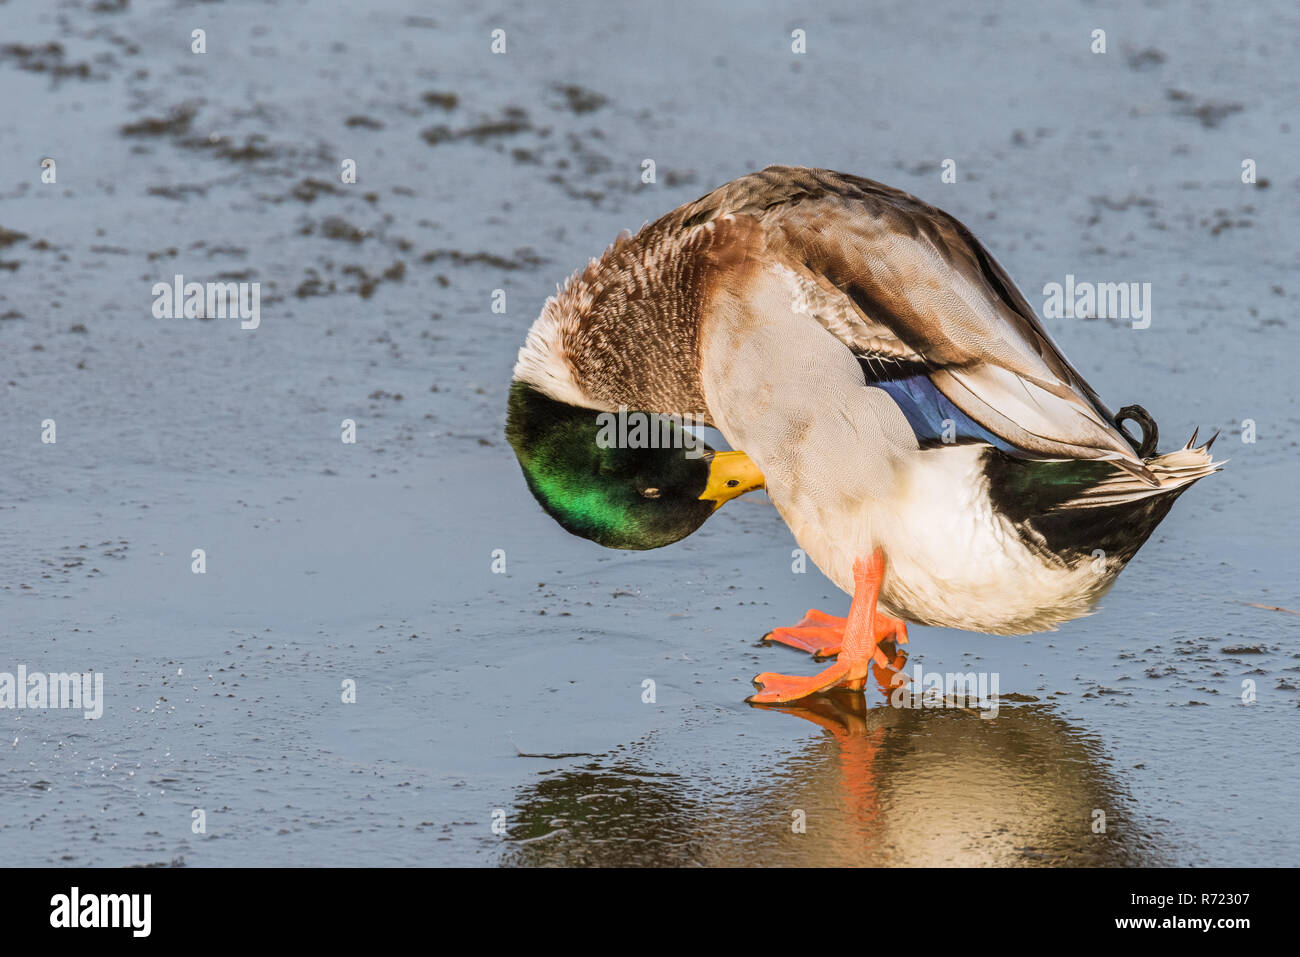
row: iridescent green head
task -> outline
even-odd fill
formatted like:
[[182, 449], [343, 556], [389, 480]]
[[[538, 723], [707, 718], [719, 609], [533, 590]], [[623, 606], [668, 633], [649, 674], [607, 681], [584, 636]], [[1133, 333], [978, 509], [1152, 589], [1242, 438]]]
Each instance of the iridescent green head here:
[[762, 486], [762, 475], [742, 452], [714, 452], [670, 419], [635, 413], [637, 423], [652, 422], [655, 441], [648, 445], [646, 433], [629, 437], [610, 422], [614, 414], [576, 407], [552, 399], [526, 383], [515, 380], [510, 391], [506, 433], [521, 466], [530, 491], [546, 511], [567, 531], [611, 548], [648, 549], [668, 545], [694, 532], [724, 501]]

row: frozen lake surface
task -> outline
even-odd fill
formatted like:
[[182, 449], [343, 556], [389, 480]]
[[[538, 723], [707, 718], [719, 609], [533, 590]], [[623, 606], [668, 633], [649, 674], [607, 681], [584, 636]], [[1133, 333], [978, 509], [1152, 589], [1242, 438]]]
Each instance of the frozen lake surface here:
[[[1293, 4], [1042, 4], [1012, 15], [993, 3], [838, 2], [796, 13], [786, 4], [671, 3], [614, 16], [604, 4], [422, 4], [410, 2], [0, 3], [0, 450], [0, 670], [102, 672], [105, 712], [0, 710], [0, 846], [10, 864], [1299, 864], [1300, 616], [1260, 605], [1296, 609], [1300, 225], [1295, 167], [1300, 17]], [[1222, 428], [1216, 451], [1232, 463], [1184, 495], [1093, 617], [1026, 639], [914, 627], [908, 670], [997, 672], [1004, 701], [993, 721], [961, 709], [901, 710], [839, 697], [783, 713], [745, 705], [756, 672], [813, 670], [810, 659], [755, 639], [815, 607], [842, 614], [849, 600], [817, 572], [791, 573], [792, 536], [760, 493], [734, 502], [683, 543], [648, 553], [615, 553], [566, 535], [532, 501], [501, 430], [514, 355], [546, 294], [616, 236], [732, 178], [772, 163], [830, 167], [879, 179], [946, 208], [973, 229], [1036, 306], [1051, 281], [1151, 282], [1153, 321], [1047, 319], [1064, 352], [1113, 407], [1139, 401], [1159, 422], [1164, 448]], [[261, 283], [261, 324], [154, 318], [152, 286], [174, 277]], [[1260, 183], [1241, 183], [1242, 160], [1256, 162]], [[342, 160], [356, 160], [358, 182], [340, 183]], [[57, 182], [40, 182], [44, 157], [56, 160]], [[206, 30], [206, 54], [191, 53], [192, 30]], [[791, 53], [793, 30], [806, 30], [807, 54]], [[339, 441], [346, 418], [357, 422], [357, 444]], [[206, 550], [206, 575], [190, 572], [195, 548]], [[506, 30], [507, 53], [489, 52], [496, 28]], [[656, 161], [657, 183], [640, 182], [644, 159]]]

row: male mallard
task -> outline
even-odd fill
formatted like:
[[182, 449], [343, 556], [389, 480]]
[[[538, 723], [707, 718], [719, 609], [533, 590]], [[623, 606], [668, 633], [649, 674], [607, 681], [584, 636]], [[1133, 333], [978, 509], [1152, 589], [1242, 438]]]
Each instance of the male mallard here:
[[[776, 629], [767, 637], [837, 661], [814, 677], [759, 674], [754, 702], [786, 702], [838, 685], [861, 689], [872, 662], [886, 663], [879, 640], [907, 641], [905, 621], [1001, 634], [1046, 630], [1088, 613], [1186, 487], [1217, 469], [1205, 444], [1155, 456], [1155, 423], [1136, 405], [1115, 416], [1056, 348], [1024, 298], [991, 255], [956, 218], [905, 193], [866, 179], [819, 169], [772, 167], [733, 181], [618, 240], [547, 301], [518, 357], [509, 400], [507, 433], [535, 498], [565, 529], [610, 547], [651, 549], [687, 536], [728, 498], [763, 485], [800, 545], [830, 579], [853, 596], [847, 619], [812, 611], [796, 627]], [[608, 447], [599, 413], [622, 409], [695, 418], [717, 428], [740, 453], [692, 453], [679, 447]], [[1140, 444], [1121, 431], [1123, 418], [1143, 426]]]

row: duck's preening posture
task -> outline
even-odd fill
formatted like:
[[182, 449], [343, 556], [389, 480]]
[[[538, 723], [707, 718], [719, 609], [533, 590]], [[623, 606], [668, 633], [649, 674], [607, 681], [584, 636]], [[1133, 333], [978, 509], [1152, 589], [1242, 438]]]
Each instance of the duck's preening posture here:
[[[548, 300], [519, 355], [510, 395], [507, 432], [534, 496], [565, 529], [613, 548], [657, 548], [691, 534], [724, 500], [762, 485], [808, 556], [853, 599], [847, 619], [812, 611], [797, 626], [773, 630], [769, 638], [837, 661], [812, 678], [759, 674], [754, 701], [785, 702], [837, 685], [860, 688], [884, 638], [906, 641], [906, 621], [1002, 634], [1041, 631], [1088, 613], [1187, 486], [1216, 470], [1207, 445], [1156, 455], [1154, 422], [1136, 405], [1119, 415], [1142, 426], [1142, 441], [1131, 439], [1095, 392], [1061, 354], [1005, 271], [960, 222], [912, 196], [866, 179], [819, 169], [772, 167], [732, 182], [617, 241]], [[622, 410], [692, 417], [716, 427], [741, 454], [686, 451], [673, 421], [613, 448], [599, 414]]]

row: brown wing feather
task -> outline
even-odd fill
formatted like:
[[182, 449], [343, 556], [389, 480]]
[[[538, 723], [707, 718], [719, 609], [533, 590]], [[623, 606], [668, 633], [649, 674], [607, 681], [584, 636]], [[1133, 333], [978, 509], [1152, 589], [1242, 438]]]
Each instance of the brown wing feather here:
[[840, 310], [839, 317], [856, 316], [860, 323], [823, 323], [849, 347], [862, 354], [866, 342], [892, 336], [887, 352], [921, 356], [931, 369], [931, 381], [975, 421], [1025, 450], [1052, 457], [1109, 458], [1149, 480], [1145, 467], [1115, 426], [1109, 409], [1054, 345], [1032, 309], [997, 262], [958, 220], [909, 194], [860, 177], [817, 169], [771, 167], [734, 181], [669, 214], [649, 228], [686, 229], [727, 216], [758, 220], [765, 241], [763, 251], [751, 250], [842, 294], [852, 306]]

